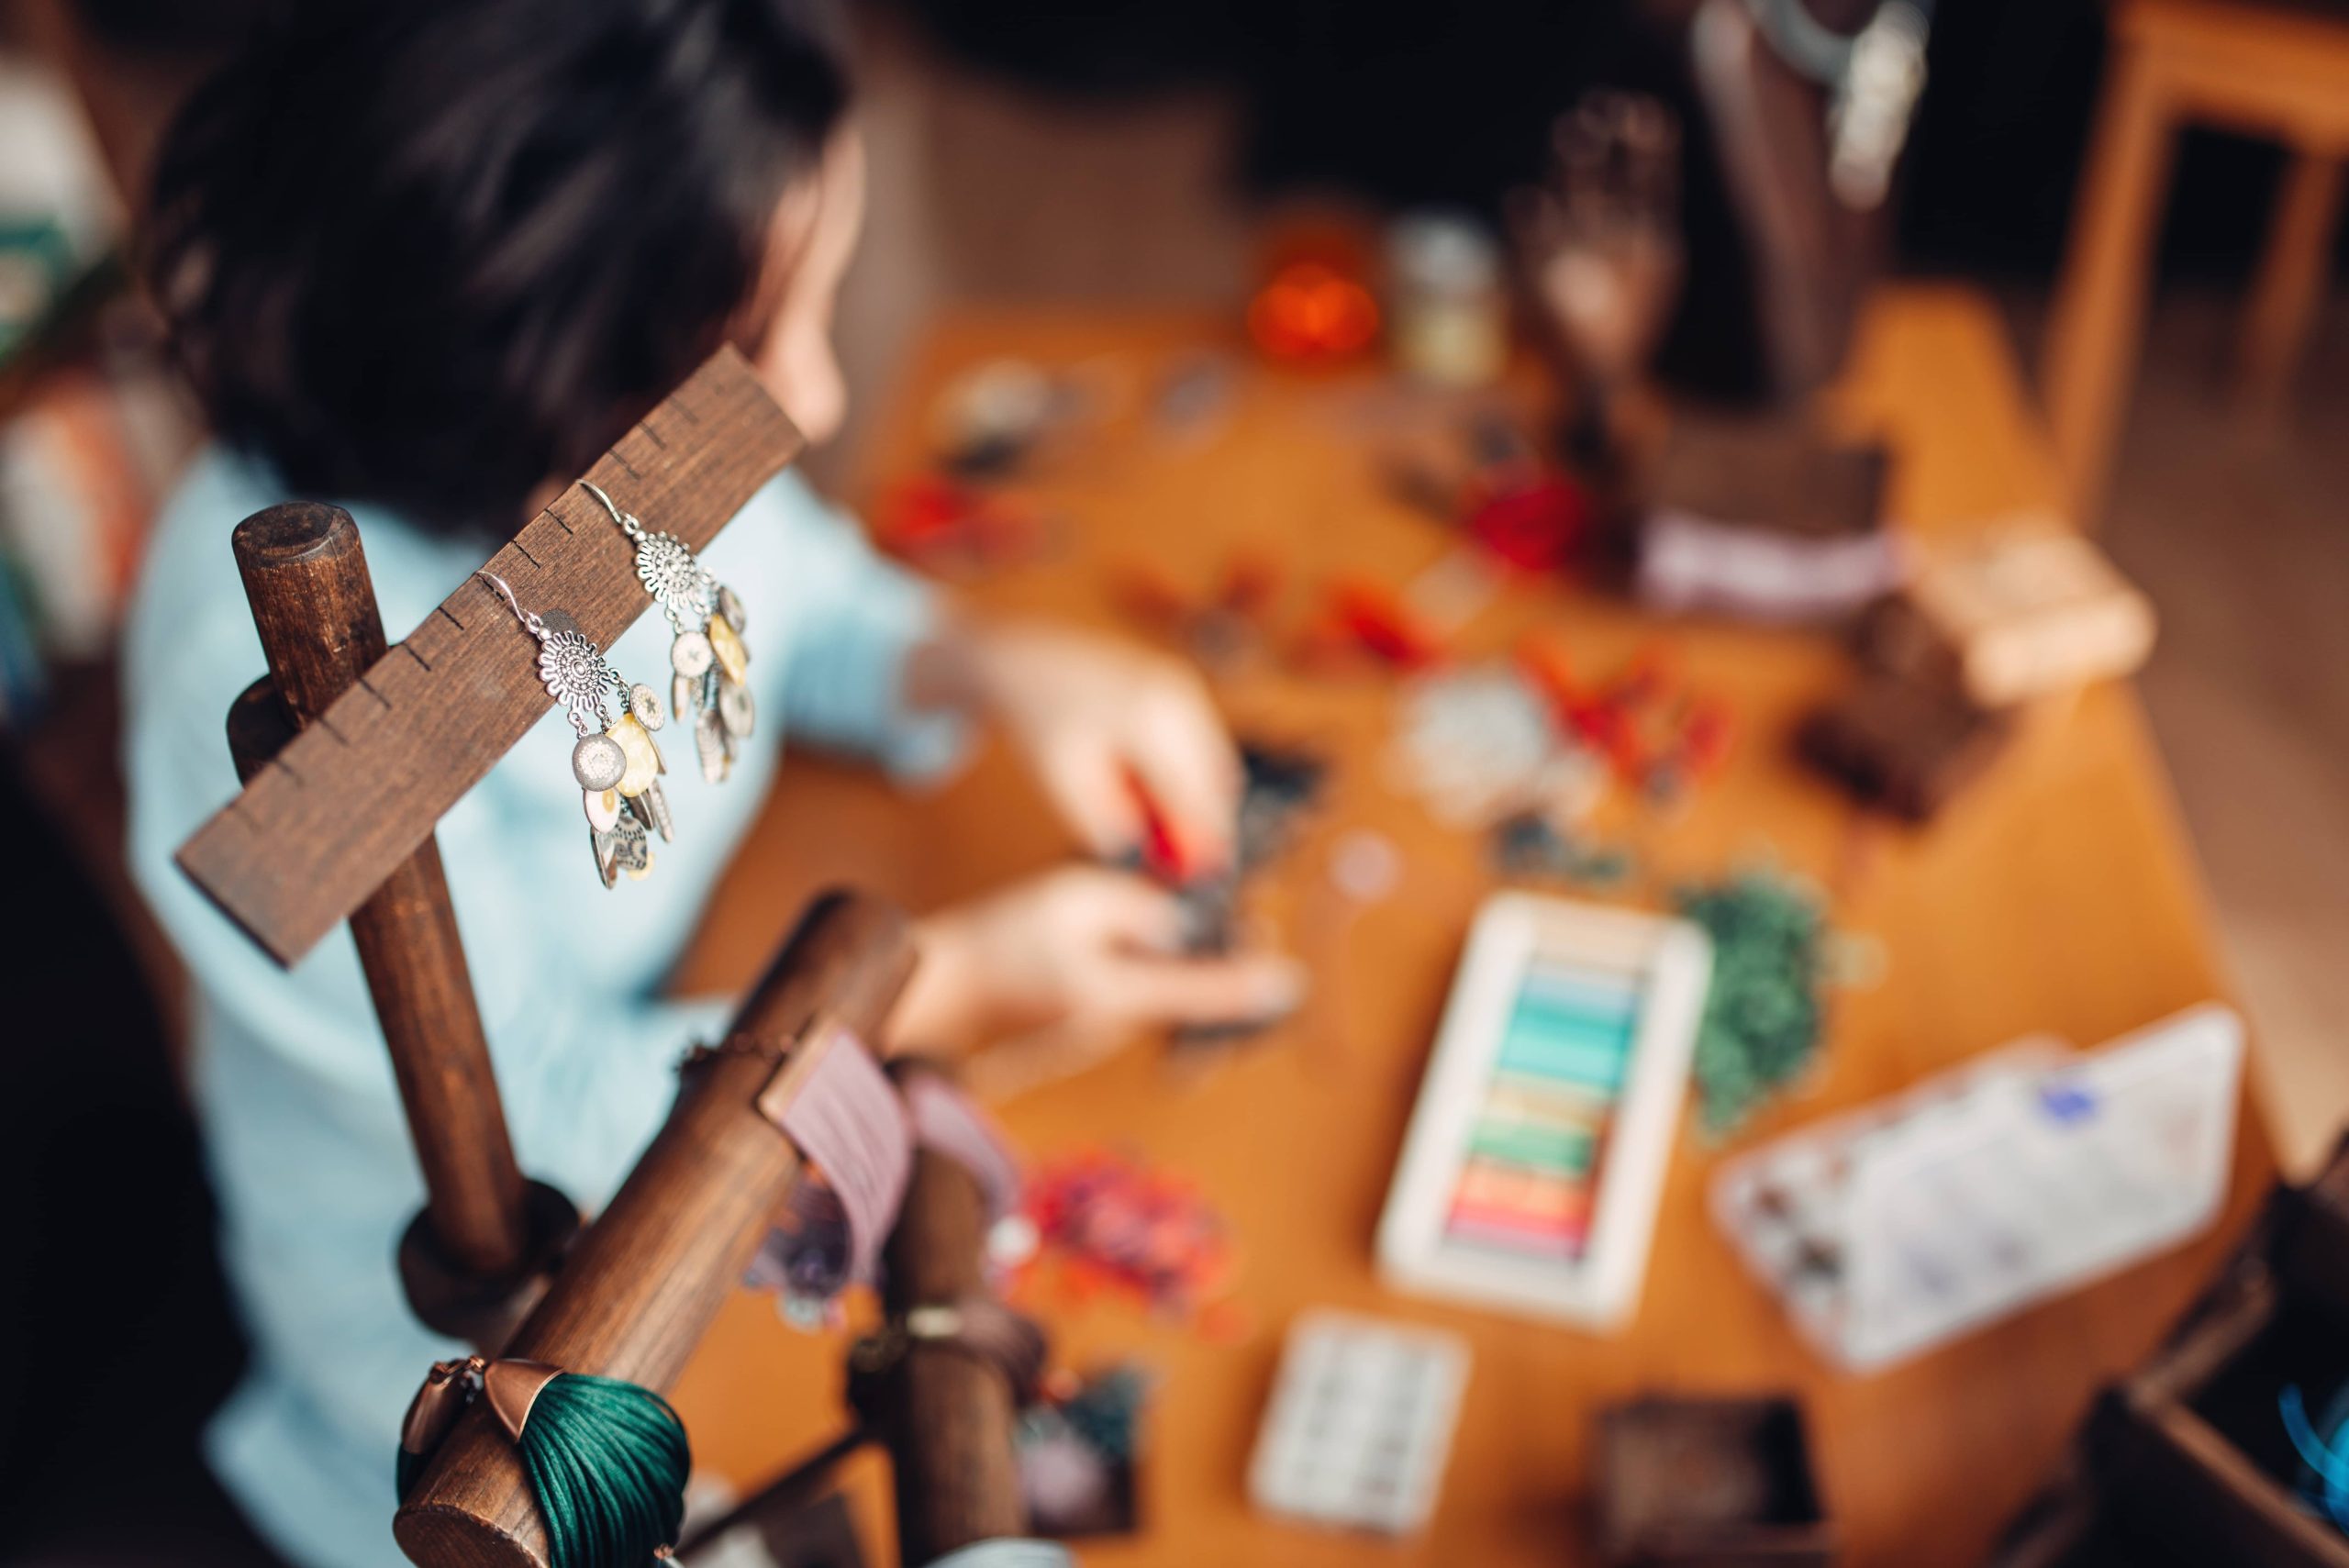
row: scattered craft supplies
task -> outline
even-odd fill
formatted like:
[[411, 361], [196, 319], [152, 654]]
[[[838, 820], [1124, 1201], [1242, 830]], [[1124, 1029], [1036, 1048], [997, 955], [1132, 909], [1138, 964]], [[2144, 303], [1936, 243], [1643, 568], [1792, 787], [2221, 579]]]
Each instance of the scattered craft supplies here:
[[1370, 578], [1344, 577], [1328, 584], [1316, 616], [1307, 628], [1296, 652], [1296, 662], [1311, 669], [1326, 668], [1352, 657], [1365, 656], [1386, 667], [1408, 672], [1433, 667], [1444, 658], [1446, 633], [1394, 590]]
[[2182, 1240], [2216, 1218], [2231, 1164], [2243, 1044], [2240, 1019], [2215, 1003], [2185, 1011], [2089, 1053], [2043, 1037], [2019, 1041], [1881, 1104], [1798, 1131], [1724, 1166], [1712, 1184], [1712, 1212], [1750, 1271], [1780, 1297], [1798, 1327], [1823, 1354], [1854, 1372], [1883, 1368]]
[[1635, 584], [1642, 603], [1664, 613], [1707, 613], [1768, 623], [1798, 624], [1841, 619], [1855, 614], [1899, 584], [1905, 565], [1898, 540], [1883, 524], [1879, 506], [1889, 459], [1881, 446], [1836, 446], [1802, 420], [1731, 418], [1683, 412], [1674, 417], [1642, 527]]
[[1006, 358], [983, 362], [953, 378], [930, 406], [932, 432], [945, 473], [964, 478], [1000, 475], [1024, 465], [1044, 442], [1065, 431], [1097, 418], [1104, 399], [1080, 371], [1051, 371], [1026, 361]]
[[1398, 1537], [1422, 1529], [1433, 1511], [1471, 1363], [1468, 1347], [1459, 1336], [1328, 1310], [1303, 1313], [1289, 1329], [1279, 1372], [1249, 1466], [1249, 1496], [1265, 1512], [1314, 1524], [1354, 1528]]
[[1771, 1568], [1831, 1568], [1838, 1545], [1820, 1490], [1799, 1404], [1789, 1396], [1720, 1398], [1647, 1397], [1600, 1411], [1596, 1428], [1593, 1531], [1600, 1561], [1610, 1568], [1703, 1568], [1714, 1564], [1769, 1564]]
[[1278, 560], [1260, 552], [1240, 551], [1230, 557], [1214, 589], [1206, 595], [1193, 595], [1156, 568], [1137, 562], [1119, 570], [1110, 582], [1111, 599], [1122, 615], [1139, 628], [1174, 643], [1210, 673], [1224, 672], [1263, 648], [1270, 638], [1270, 616], [1282, 589], [1284, 573]]
[[1152, 1389], [1150, 1374], [1131, 1364], [1117, 1364], [1084, 1376], [1058, 1380], [1044, 1398], [1021, 1411], [1015, 1436], [1020, 1478], [1034, 1532], [1055, 1539], [1130, 1533], [1139, 1527], [1137, 1473], [1142, 1421]]
[[943, 473], [925, 473], [900, 481], [884, 491], [870, 523], [875, 545], [896, 558], [929, 571], [979, 573], [1004, 570], [1031, 562], [1050, 550], [1052, 532], [1045, 519], [1008, 498]]
[[1523, 813], [1497, 822], [1489, 835], [1488, 851], [1495, 870], [1505, 877], [1525, 881], [1551, 882], [1597, 890], [1617, 889], [1631, 879], [1637, 865], [1626, 849], [1586, 841], [1579, 834], [1564, 832], [1551, 819], [1536, 813]]
[[1547, 817], [1563, 831], [1586, 817], [1612, 782], [1657, 802], [1676, 799], [1693, 784], [1713, 775], [1724, 764], [1733, 743], [1734, 725], [1726, 704], [1687, 692], [1666, 654], [1651, 649], [1609, 680], [1587, 684], [1575, 679], [1561, 650], [1531, 640], [1514, 657], [1424, 675], [1403, 693], [1388, 755], [1391, 775], [1400, 786], [1424, 798], [1438, 819], [1456, 828], [1479, 828], [1527, 813]]
[[1026, 1275], [1049, 1267], [1062, 1294], [1080, 1301], [1106, 1292], [1174, 1320], [1214, 1327], [1208, 1318], [1229, 1289], [1236, 1262], [1225, 1223], [1191, 1182], [1103, 1149], [1078, 1152], [1041, 1165], [1030, 1176], [1022, 1208], [1038, 1243]]
[[1558, 729], [1551, 705], [1516, 664], [1497, 661], [1435, 673], [1411, 684], [1400, 695], [1388, 755], [1388, 774], [1397, 785], [1420, 797], [1439, 821], [1455, 828], [1478, 829], [1502, 818], [1531, 812], [1571, 823], [1583, 819], [1605, 790], [1607, 764], [1597, 752]]
[[1711, 982], [1695, 1049], [1694, 1066], [1700, 1124], [1707, 1134], [1720, 1138], [1735, 1131], [1765, 1100], [1794, 1080], [1813, 1059], [1823, 1031], [1822, 988], [1829, 976], [1829, 935], [1819, 896], [1806, 886], [1772, 871], [1751, 871], [1715, 884], [1683, 888], [1675, 898], [1682, 915], [1705, 931], [1714, 946]]

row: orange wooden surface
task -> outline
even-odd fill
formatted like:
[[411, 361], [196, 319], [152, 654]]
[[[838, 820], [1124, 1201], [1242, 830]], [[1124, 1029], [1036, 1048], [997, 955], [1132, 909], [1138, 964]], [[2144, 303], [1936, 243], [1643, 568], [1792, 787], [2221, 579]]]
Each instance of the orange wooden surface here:
[[[1084, 1547], [1088, 1563], [1579, 1563], [1587, 1436], [1596, 1407], [1641, 1392], [1797, 1388], [1808, 1401], [1826, 1489], [1857, 1564], [1972, 1564], [2018, 1503], [2052, 1470], [2097, 1385], [2150, 1348], [2273, 1178], [2266, 1141], [2246, 1113], [2229, 1216], [2218, 1234], [1877, 1377], [1840, 1376], [1809, 1351], [1711, 1226], [1704, 1191], [1720, 1152], [1684, 1131], [1664, 1199], [1642, 1307], [1629, 1332], [1603, 1339], [1387, 1294], [1373, 1277], [1371, 1238], [1468, 916], [1490, 885], [1478, 842], [1441, 829], [1383, 776], [1395, 685], [1382, 675], [1310, 682], [1272, 672], [1228, 682], [1221, 694], [1239, 730], [1324, 747], [1340, 764], [1322, 817], [1261, 892], [1256, 913], [1314, 964], [1318, 992], [1300, 1018], [1205, 1073], [1177, 1073], [1149, 1046], [1004, 1107], [1009, 1130], [1035, 1156], [1111, 1140], [1194, 1176], [1237, 1232], [1242, 1332], [1219, 1341], [1111, 1302], [1043, 1303], [1070, 1360], [1135, 1355], [1164, 1374], [1151, 1422], [1142, 1535]], [[2134, 695], [2111, 687], [2037, 719], [1992, 775], [1924, 833], [1858, 828], [1844, 803], [1789, 762], [1785, 738], [1798, 711], [1846, 677], [1843, 656], [1824, 638], [1707, 626], [1661, 628], [1618, 602], [1552, 588], [1516, 592], [1469, 628], [1466, 648], [1502, 651], [1527, 626], [1549, 627], [1592, 673], [1663, 639], [1696, 684], [1734, 702], [1743, 732], [1728, 773], [1676, 815], [1618, 814], [1644, 867], [1637, 901], [1765, 853], [1833, 887], [1838, 926], [1881, 939], [1889, 962], [1881, 984], [1836, 995], [1828, 1046], [1814, 1079], [1740, 1136], [1739, 1145], [1866, 1098], [2034, 1029], [2090, 1044], [2225, 990], [2189, 850]], [[1137, 558], [1203, 584], [1238, 545], [1269, 546], [1288, 559], [1292, 618], [1322, 572], [1342, 565], [1399, 583], [1450, 548], [1441, 533], [1384, 495], [1374, 466], [1380, 441], [1427, 410], [1369, 376], [1303, 377], [1241, 364], [1236, 399], [1216, 430], [1177, 440], [1135, 413], [1155, 375], [1223, 330], [1194, 319], [961, 315], [935, 332], [877, 449], [876, 478], [911, 472], [927, 451], [929, 400], [953, 372], [1006, 353], [1086, 369], [1113, 410], [1104, 430], [1051, 459], [1026, 491], [1070, 525], [1062, 554], [972, 587], [981, 604], [1113, 626], [1104, 574]], [[1474, 1346], [1473, 1381], [1432, 1530], [1392, 1546], [1266, 1521], [1247, 1507], [1243, 1471], [1288, 1318], [1328, 1303], [1456, 1329]], [[743, 981], [808, 889], [844, 877], [926, 908], [1048, 863], [1069, 849], [1011, 762], [993, 751], [942, 792], [905, 798], [859, 773], [796, 760], [718, 901], [687, 979], [708, 988]], [[1961, 290], [1893, 292], [1871, 313], [1839, 412], [1898, 445], [1891, 513], [1920, 532], [1947, 529], [2058, 494], [2054, 469], [2024, 409], [2004, 335], [1986, 305]], [[763, 1300], [734, 1299], [679, 1391], [703, 1462], [749, 1486], [839, 1427], [841, 1342], [784, 1329]], [[1347, 919], [1326, 878], [1330, 842], [1352, 828], [1386, 835], [1408, 863], [1396, 895]], [[852, 1470], [869, 1542], [888, 1549], [877, 1461]]]

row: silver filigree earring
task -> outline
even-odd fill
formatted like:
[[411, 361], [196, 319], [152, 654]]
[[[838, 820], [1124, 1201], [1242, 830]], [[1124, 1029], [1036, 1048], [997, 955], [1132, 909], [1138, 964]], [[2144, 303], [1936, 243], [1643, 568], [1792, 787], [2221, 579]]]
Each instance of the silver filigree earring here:
[[741, 637], [745, 621], [744, 607], [731, 589], [720, 584], [677, 536], [664, 531], [648, 530], [637, 517], [621, 510], [599, 486], [584, 480], [579, 483], [605, 508], [635, 545], [637, 575], [672, 624], [672, 708], [685, 723], [690, 715], [700, 772], [714, 784], [728, 777], [740, 746], [751, 737], [755, 721], [754, 704], [746, 680], [749, 654]]
[[[483, 569], [473, 574], [494, 590], [539, 645], [537, 673], [549, 694], [564, 707], [578, 738], [572, 755], [573, 771], [582, 791], [597, 873], [609, 889], [622, 873], [640, 880], [652, 868], [650, 834], [656, 831], [665, 842], [674, 839], [671, 810], [659, 782], [666, 764], [651, 735], [666, 722], [659, 697], [650, 686], [626, 683], [571, 617], [559, 610], [541, 615], [524, 609], [506, 580]], [[621, 708], [617, 721], [608, 717], [606, 697], [616, 697]]]

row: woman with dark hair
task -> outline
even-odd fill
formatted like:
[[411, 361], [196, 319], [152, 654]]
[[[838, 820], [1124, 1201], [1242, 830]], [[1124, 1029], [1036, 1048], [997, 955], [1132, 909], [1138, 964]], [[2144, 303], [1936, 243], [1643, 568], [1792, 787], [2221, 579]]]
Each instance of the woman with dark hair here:
[[[254, 1349], [247, 1377], [207, 1435], [213, 1467], [287, 1556], [318, 1565], [392, 1563], [390, 1458], [403, 1406], [426, 1365], [455, 1350], [408, 1317], [394, 1271], [393, 1243], [422, 1196], [390, 1070], [350, 940], [340, 930], [290, 973], [278, 971], [173, 869], [173, 850], [236, 789], [219, 725], [234, 695], [264, 664], [228, 550], [233, 525], [267, 504], [301, 495], [344, 504], [358, 518], [387, 626], [414, 626], [562, 484], [722, 343], [735, 343], [811, 439], [838, 428], [844, 394], [827, 336], [833, 295], [860, 226], [863, 172], [840, 56], [819, 14], [792, 0], [345, 0], [295, 7], [192, 102], [161, 156], [152, 225], [153, 281], [217, 436], [165, 511], [135, 606], [126, 657], [133, 864], [195, 980], [193, 1076], [225, 1217], [224, 1250]], [[1091, 851], [1112, 859], [1139, 838], [1138, 778], [1203, 863], [1225, 854], [1239, 787], [1234, 751], [1196, 678], [1171, 661], [1074, 633], [973, 617], [870, 552], [854, 528], [788, 474], [763, 488], [705, 554], [748, 606], [760, 647], [750, 677], [757, 707], [796, 739], [862, 751], [905, 776], [947, 766], [973, 717], [996, 722]], [[746, 754], [723, 789], [672, 774], [681, 830], [650, 878], [606, 895], [583, 851], [569, 727], [553, 712], [442, 819], [439, 835], [520, 1162], [593, 1212], [609, 1197], [665, 1112], [681, 1047], [718, 1026], [723, 1006], [663, 1002], [654, 995], [765, 792], [776, 758]], [[1074, 866], [919, 923], [924, 964], [896, 1018], [897, 1038], [930, 1047], [1048, 1021], [1066, 1039], [1113, 1040], [1150, 1022], [1228, 1022], [1285, 1012], [1301, 994], [1296, 966], [1272, 955], [1184, 959], [1174, 900], [1133, 876]], [[649, 615], [617, 645], [617, 668], [663, 669], [669, 629]]]

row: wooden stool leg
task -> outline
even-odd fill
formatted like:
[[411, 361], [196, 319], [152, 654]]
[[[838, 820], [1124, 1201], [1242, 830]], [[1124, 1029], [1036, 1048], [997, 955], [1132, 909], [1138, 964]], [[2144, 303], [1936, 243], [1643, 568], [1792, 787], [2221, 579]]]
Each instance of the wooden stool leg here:
[[2080, 525], [2092, 528], [2103, 508], [2144, 316], [2156, 217], [2166, 183], [2176, 128], [2174, 109], [2158, 68], [2142, 47], [2116, 36], [2087, 171], [2055, 300], [2042, 367], [2042, 387], [2056, 451]]
[[2243, 326], [2240, 348], [2238, 407], [2248, 424], [2269, 426], [2278, 423], [2286, 411], [2292, 376], [2331, 272], [2332, 246], [2343, 187], [2343, 161], [2339, 156], [2297, 150], [2285, 173]]

